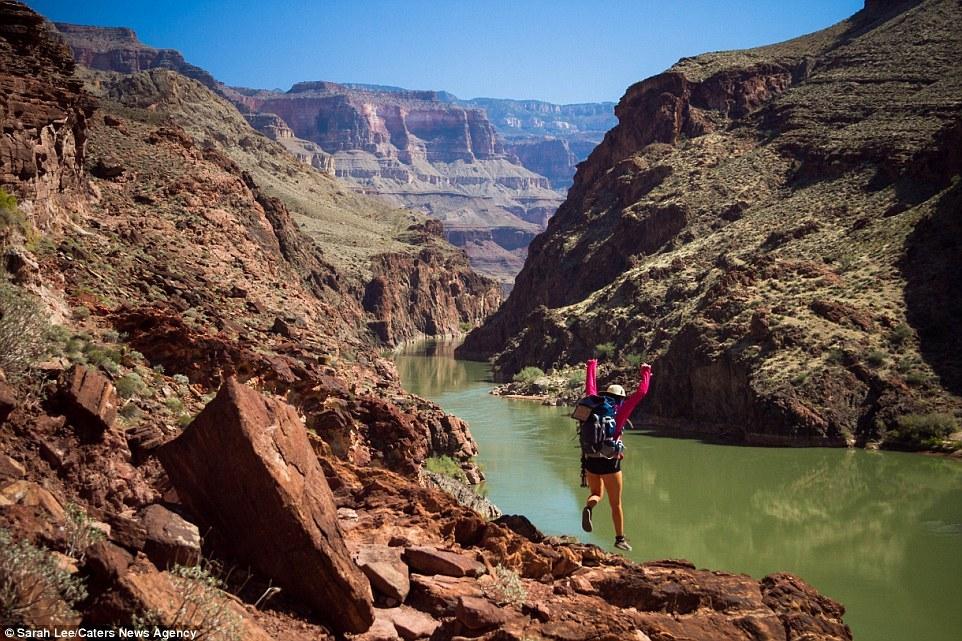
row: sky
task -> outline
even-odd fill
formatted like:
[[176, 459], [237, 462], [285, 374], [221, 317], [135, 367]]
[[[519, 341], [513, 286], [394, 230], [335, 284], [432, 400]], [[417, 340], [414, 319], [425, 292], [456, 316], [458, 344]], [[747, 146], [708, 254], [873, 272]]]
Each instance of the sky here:
[[189, 62], [203, 68], [228, 85], [286, 90], [297, 81], [316, 80], [394, 85], [407, 88], [445, 90], [465, 99], [479, 97], [538, 99], [558, 103], [617, 101], [629, 85], [662, 71], [681, 58], [705, 52], [772, 44], [830, 26], [861, 9], [863, 0], [553, 0], [286, 0], [195, 0], [26, 0], [27, 4], [52, 20], [103, 26], [125, 26], [134, 29], [146, 45], [179, 50]]

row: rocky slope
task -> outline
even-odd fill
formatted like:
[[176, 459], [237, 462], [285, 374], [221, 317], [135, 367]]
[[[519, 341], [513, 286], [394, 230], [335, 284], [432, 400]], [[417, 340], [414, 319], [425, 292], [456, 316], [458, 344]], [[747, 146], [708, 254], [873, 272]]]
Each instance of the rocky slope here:
[[641, 420], [669, 431], [701, 431], [735, 441], [832, 445], [880, 443], [893, 447], [933, 447], [957, 428], [960, 399], [957, 298], [958, 230], [962, 69], [953, 54], [962, 43], [954, 25], [962, 19], [958, 2], [930, 0], [924, 2], [870, 3], [850, 19], [824, 31], [773, 46], [687, 58], [664, 73], [630, 87], [616, 108], [619, 123], [578, 171], [567, 201], [533, 244], [512, 296], [487, 326], [470, 335], [462, 353], [494, 356], [505, 378], [525, 366], [559, 367], [602, 353], [610, 360], [609, 376], [634, 376], [628, 363], [653, 359], [657, 375]]

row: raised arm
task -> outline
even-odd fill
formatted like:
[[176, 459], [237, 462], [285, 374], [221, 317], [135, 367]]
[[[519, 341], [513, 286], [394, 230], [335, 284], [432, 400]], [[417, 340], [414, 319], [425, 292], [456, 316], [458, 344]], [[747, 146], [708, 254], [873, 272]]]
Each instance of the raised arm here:
[[597, 363], [597, 359], [588, 359], [586, 366], [585, 391], [585, 396], [597, 395], [596, 377]]
[[622, 403], [615, 417], [615, 438], [618, 438], [622, 434], [624, 425], [640, 402], [648, 392], [651, 376], [651, 367], [646, 363], [641, 366], [639, 386], [635, 392]]

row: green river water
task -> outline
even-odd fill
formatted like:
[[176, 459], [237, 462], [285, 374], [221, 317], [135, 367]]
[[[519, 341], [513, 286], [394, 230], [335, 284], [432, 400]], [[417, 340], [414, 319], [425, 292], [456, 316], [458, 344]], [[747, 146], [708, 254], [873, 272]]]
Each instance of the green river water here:
[[[846, 619], [857, 641], [962, 641], [962, 462], [916, 454], [811, 448], [799, 449], [722, 446], [628, 432], [624, 465], [626, 534], [634, 546], [633, 561], [684, 557], [702, 568], [747, 573], [757, 578], [778, 571], [792, 572], [846, 606]], [[595, 531], [589, 535], [580, 530], [580, 511], [587, 492], [579, 486], [579, 454], [568, 410], [493, 396], [488, 364], [454, 360], [451, 345], [427, 343], [398, 355], [397, 364], [404, 387], [468, 421], [480, 449], [479, 461], [488, 477], [483, 491], [506, 513], [523, 514], [547, 534], [569, 534], [612, 551], [613, 531], [606, 502], [595, 509]]]

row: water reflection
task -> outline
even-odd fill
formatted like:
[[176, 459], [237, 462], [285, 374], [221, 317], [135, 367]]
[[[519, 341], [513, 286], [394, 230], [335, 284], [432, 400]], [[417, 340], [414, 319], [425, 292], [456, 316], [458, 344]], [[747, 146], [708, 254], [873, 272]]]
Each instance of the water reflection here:
[[[731, 447], [632, 433], [627, 436], [628, 451], [625, 463], [625, 517], [635, 559], [686, 558], [700, 566], [746, 572], [758, 577], [775, 571], [794, 572], [848, 607], [847, 620], [860, 640], [917, 638], [954, 640], [962, 637], [962, 612], [957, 602], [962, 590], [962, 466], [956, 461], [909, 454], [819, 449], [787, 449]], [[607, 507], [599, 508], [592, 536], [580, 532], [578, 515], [585, 493], [579, 486], [578, 452], [573, 436], [574, 426], [564, 410], [492, 397], [485, 364], [454, 361], [443, 348], [436, 357], [404, 355], [397, 360], [402, 379], [411, 391], [431, 398], [468, 421], [481, 448], [480, 460], [489, 473], [489, 496], [506, 511], [524, 513], [547, 533], [575, 535], [609, 548], [613, 535]]]

